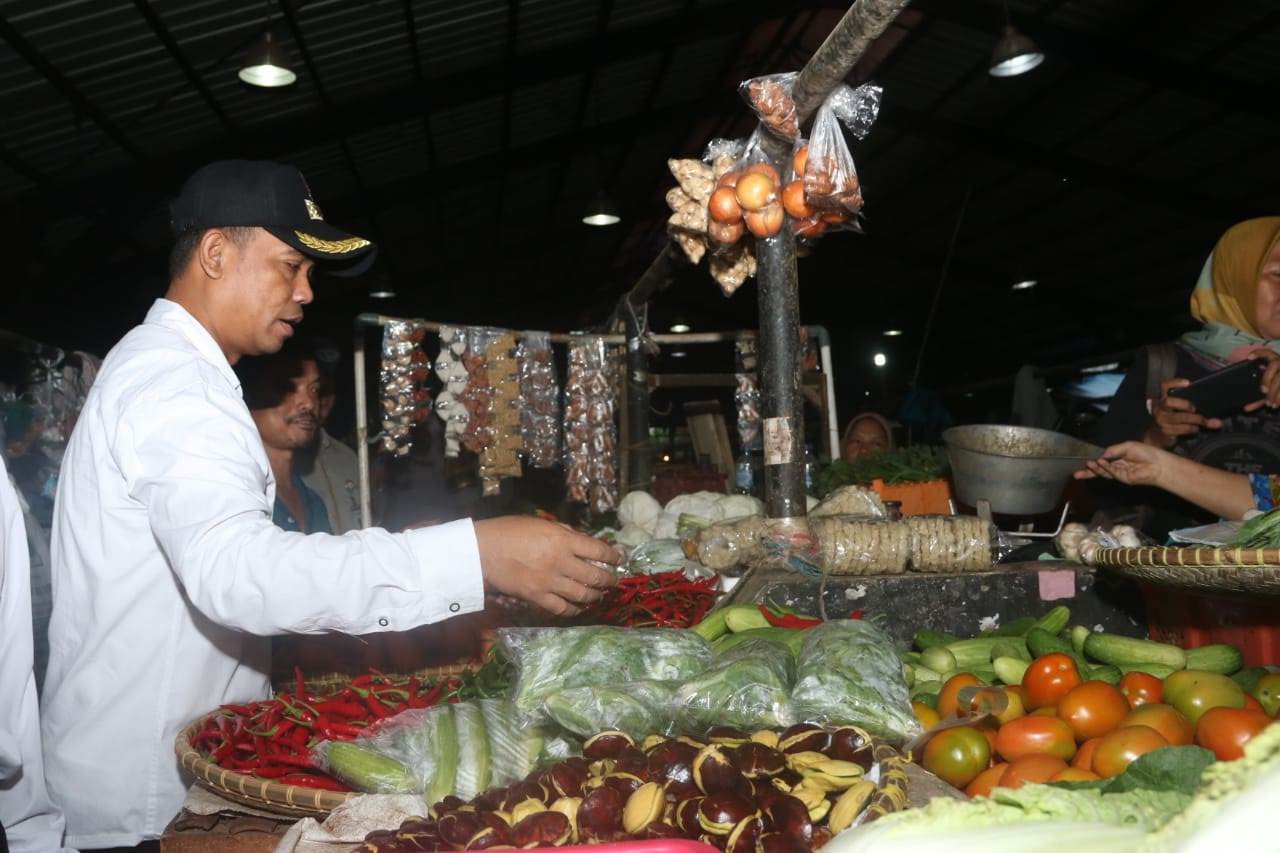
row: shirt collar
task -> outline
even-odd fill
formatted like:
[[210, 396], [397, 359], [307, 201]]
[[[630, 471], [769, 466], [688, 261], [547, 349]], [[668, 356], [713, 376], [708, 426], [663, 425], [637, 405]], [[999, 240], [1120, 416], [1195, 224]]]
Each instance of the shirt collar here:
[[159, 297], [149, 311], [144, 322], [151, 323], [176, 331], [192, 344], [202, 357], [220, 371], [237, 393], [241, 391], [241, 382], [221, 349], [205, 327], [178, 303]]

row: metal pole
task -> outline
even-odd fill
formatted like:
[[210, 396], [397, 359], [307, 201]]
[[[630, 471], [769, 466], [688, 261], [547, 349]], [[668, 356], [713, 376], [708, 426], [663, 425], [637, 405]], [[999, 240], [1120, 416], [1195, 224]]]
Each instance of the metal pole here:
[[365, 360], [365, 326], [369, 324], [368, 315], [361, 315], [356, 321], [353, 352], [358, 470], [360, 510], [362, 528], [372, 527], [369, 460], [368, 419], [366, 393]]
[[624, 297], [624, 318], [626, 326], [626, 391], [627, 405], [626, 414], [628, 431], [627, 464], [622, 494], [634, 491], [648, 491], [651, 485], [653, 453], [650, 440], [649, 359], [642, 337], [645, 330], [640, 320], [641, 312], [647, 317], [647, 303], [642, 303], [638, 311], [630, 295]]

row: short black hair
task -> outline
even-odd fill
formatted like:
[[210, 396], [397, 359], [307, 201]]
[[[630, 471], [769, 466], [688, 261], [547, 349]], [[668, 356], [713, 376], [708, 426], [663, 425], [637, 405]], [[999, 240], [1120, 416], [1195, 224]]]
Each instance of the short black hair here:
[[215, 229], [193, 229], [181, 232], [175, 238], [169, 254], [168, 263], [168, 274], [171, 281], [176, 279], [183, 273], [190, 262], [203, 236], [210, 230], [221, 230], [241, 249], [250, 242], [256, 229], [251, 226], [226, 226]]
[[235, 371], [241, 383], [243, 396], [247, 406], [252, 411], [274, 408], [294, 389], [294, 380], [302, 375], [304, 362], [317, 361], [313, 345], [304, 339], [287, 339], [281, 350], [273, 354], [245, 357], [236, 364]]

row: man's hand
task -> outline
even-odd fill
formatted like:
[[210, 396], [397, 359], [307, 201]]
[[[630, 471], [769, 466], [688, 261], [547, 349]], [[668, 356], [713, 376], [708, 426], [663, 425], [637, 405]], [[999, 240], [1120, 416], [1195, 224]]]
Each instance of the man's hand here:
[[555, 615], [576, 615], [586, 605], [599, 600], [605, 590], [616, 582], [615, 575], [587, 561], [611, 564], [621, 563], [621, 555], [612, 546], [559, 524], [532, 517], [510, 516], [474, 522], [484, 579], [495, 591], [527, 601]]
[[1098, 477], [1115, 480], [1127, 485], [1142, 486], [1149, 485], [1162, 486], [1167, 462], [1173, 454], [1140, 442], [1125, 442], [1107, 448], [1099, 459], [1088, 461], [1086, 469], [1075, 472], [1075, 479], [1087, 479]]
[[1153, 408], [1153, 423], [1147, 434], [1147, 443], [1166, 449], [1171, 448], [1178, 438], [1198, 433], [1201, 428], [1218, 429], [1222, 427], [1222, 420], [1215, 418], [1206, 418], [1196, 412], [1194, 405], [1188, 400], [1168, 395], [1171, 388], [1186, 388], [1192, 383], [1184, 378], [1174, 378], [1161, 383], [1161, 397], [1155, 401]]

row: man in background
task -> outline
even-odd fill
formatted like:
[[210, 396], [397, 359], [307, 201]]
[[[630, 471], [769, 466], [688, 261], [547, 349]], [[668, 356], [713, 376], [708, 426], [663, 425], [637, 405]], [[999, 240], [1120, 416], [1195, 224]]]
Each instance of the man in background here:
[[320, 425], [315, 442], [298, 453], [297, 466], [302, 473], [302, 481], [322, 499], [328, 512], [330, 531], [336, 535], [362, 528], [360, 515], [358, 458], [356, 452], [325, 429], [336, 402], [336, 370], [338, 355], [335, 349], [318, 344], [315, 349], [316, 362], [319, 369], [318, 419]]

